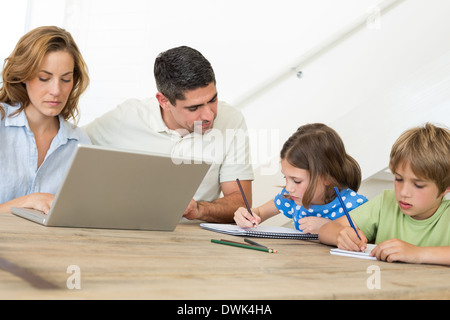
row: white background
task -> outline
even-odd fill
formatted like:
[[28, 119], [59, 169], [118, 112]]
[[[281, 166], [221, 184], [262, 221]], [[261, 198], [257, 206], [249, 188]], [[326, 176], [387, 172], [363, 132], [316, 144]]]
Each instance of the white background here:
[[[7, 57], [22, 34], [40, 25], [57, 25], [70, 31], [76, 40], [90, 68], [91, 85], [80, 101], [81, 116], [79, 124], [84, 125], [128, 98], [146, 98], [156, 93], [153, 75], [154, 58], [161, 52], [178, 45], [189, 45], [199, 50], [211, 61], [216, 73], [220, 98], [242, 109], [252, 136], [252, 153], [257, 175], [254, 185], [256, 195], [264, 201], [273, 196], [274, 188], [267, 187], [281, 183], [278, 167], [278, 154], [282, 144], [300, 125], [311, 122], [323, 122], [335, 128], [343, 139], [348, 151], [361, 165], [364, 181], [384, 179], [391, 145], [402, 131], [428, 121], [450, 126], [450, 42], [448, 38], [450, 31], [450, 1], [446, 0], [277, 0], [160, 0], [0, 0], [2, 11], [0, 61]], [[362, 21], [362, 28], [348, 37], [341, 37], [338, 45], [313, 55], [315, 59], [301, 68], [304, 76], [300, 79], [288, 72], [311, 53], [315, 53], [337, 35], [355, 25], [355, 21]], [[386, 13], [376, 11], [388, 2], [399, 3]], [[279, 74], [287, 74], [283, 81], [274, 81]], [[258, 95], [254, 95], [265, 83], [270, 84]]]

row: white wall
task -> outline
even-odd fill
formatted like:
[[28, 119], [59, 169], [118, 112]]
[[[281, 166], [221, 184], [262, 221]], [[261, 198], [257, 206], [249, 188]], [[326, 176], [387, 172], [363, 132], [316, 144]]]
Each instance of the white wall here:
[[[447, 17], [450, 12], [450, 2], [443, 0], [424, 1], [418, 0], [406, 0], [381, 17], [379, 27], [374, 29], [365, 28], [303, 68], [303, 78], [297, 79], [294, 75], [247, 103], [243, 111], [250, 127], [267, 127], [280, 128], [280, 140], [285, 141], [298, 126], [310, 122], [324, 122], [337, 130], [345, 142], [348, 152], [358, 160], [362, 168], [364, 182], [363, 189], [373, 195], [372, 187], [366, 185], [372, 181], [380, 188], [380, 184], [392, 187], [391, 183], [386, 184], [386, 178], [380, 179], [388, 165], [390, 148], [397, 137], [405, 130], [428, 121], [450, 126], [450, 51], [450, 42], [445, 40], [450, 32], [450, 21]], [[279, 188], [274, 187], [280, 180], [279, 175], [271, 176], [260, 174], [255, 182], [255, 204], [263, 202]], [[279, 161], [276, 155], [271, 162]]]
[[70, 30], [80, 46], [89, 66], [92, 80], [89, 90], [82, 100], [81, 126], [130, 97], [142, 98], [154, 95], [153, 62], [158, 53], [175, 46], [188, 45], [198, 49], [213, 63], [217, 76], [220, 98], [231, 103], [236, 101], [262, 79], [269, 78], [293, 59], [363, 13], [380, 0], [281, 0], [276, 2], [269, 0], [171, 0], [159, 1], [137, 0], [29, 0], [31, 11], [28, 29], [41, 25], [56, 24]]
[[[0, 54], [0, 73], [3, 68], [3, 63], [5, 58], [7, 58], [14, 48], [18, 40], [24, 33], [26, 29], [27, 7], [27, 0], [20, 0], [14, 1], [0, 0], [0, 8], [2, 8], [2, 16], [0, 19], [0, 33], [1, 37]], [[0, 82], [2, 82], [2, 78], [0, 76]]]
[[[130, 97], [142, 98], [154, 95], [153, 62], [159, 52], [178, 45], [190, 45], [200, 50], [212, 62], [217, 76], [220, 98], [241, 107], [246, 117], [253, 139], [253, 153], [258, 175], [254, 185], [255, 205], [268, 200], [277, 189], [271, 186], [283, 183], [278, 168], [278, 154], [282, 144], [297, 127], [307, 122], [324, 122], [334, 127], [342, 136], [349, 152], [360, 162], [366, 182], [385, 169], [391, 143], [404, 129], [425, 121], [437, 121], [449, 125], [448, 86], [450, 41], [447, 41], [450, 23], [446, 17], [450, 12], [448, 0], [405, 0], [384, 15], [376, 16], [379, 0], [244, 0], [168, 0], [162, 1], [124, 0], [0, 0], [0, 6], [4, 15], [0, 21], [0, 30], [9, 30], [7, 38], [2, 31], [1, 61], [8, 55], [22, 33], [40, 25], [57, 25], [68, 29], [76, 39], [90, 68], [91, 86], [81, 100], [81, 126]], [[277, 75], [293, 68], [307, 54], [368, 13], [367, 25], [338, 45], [302, 68], [303, 77], [299, 80], [294, 73], [259, 96], [245, 100], [262, 83], [270, 83]], [[23, 16], [18, 15], [25, 2], [29, 5], [28, 18], [22, 28]]]

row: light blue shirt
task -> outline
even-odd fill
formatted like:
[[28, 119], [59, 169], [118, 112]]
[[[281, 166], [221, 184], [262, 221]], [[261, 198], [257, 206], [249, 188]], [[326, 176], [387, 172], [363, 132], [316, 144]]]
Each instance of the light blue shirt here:
[[44, 161], [39, 168], [37, 168], [38, 158], [37, 148], [34, 135], [30, 129], [26, 115], [23, 111], [16, 116], [9, 117], [20, 108], [17, 106], [11, 106], [3, 103], [2, 105], [7, 115], [0, 121], [0, 203], [4, 203], [22, 196], [38, 192], [56, 194], [64, 178], [70, 164], [71, 159], [77, 145], [80, 144], [91, 144], [90, 140], [87, 135], [82, 132], [80, 128], [74, 126], [59, 116], [60, 126], [59, 131], [53, 140]]

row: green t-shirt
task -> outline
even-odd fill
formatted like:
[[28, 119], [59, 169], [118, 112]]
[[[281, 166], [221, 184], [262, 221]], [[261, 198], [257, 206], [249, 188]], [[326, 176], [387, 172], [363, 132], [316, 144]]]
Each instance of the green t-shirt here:
[[358, 227], [366, 236], [369, 242], [375, 241], [375, 244], [394, 238], [404, 241], [417, 246], [425, 247], [450, 246], [450, 200], [443, 200], [440, 206], [434, 215], [425, 220], [416, 220], [402, 213], [398, 204], [393, 190], [386, 190], [379, 196], [350, 212], [352, 218]]

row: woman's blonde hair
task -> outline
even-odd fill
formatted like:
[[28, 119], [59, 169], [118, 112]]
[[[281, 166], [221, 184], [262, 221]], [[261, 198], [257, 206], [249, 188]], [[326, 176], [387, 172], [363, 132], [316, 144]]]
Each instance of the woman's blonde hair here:
[[[76, 124], [79, 112], [78, 107], [79, 98], [89, 85], [89, 78], [87, 66], [71, 34], [63, 29], [53, 26], [39, 27], [29, 32], [20, 39], [11, 55], [5, 60], [3, 72], [3, 85], [0, 89], [0, 102], [15, 105], [19, 104], [20, 108], [16, 113], [23, 111], [30, 104], [30, 100], [24, 82], [31, 80], [36, 77], [45, 55], [51, 52], [65, 51], [72, 55], [74, 62], [74, 74], [73, 79], [74, 85], [67, 102], [61, 113], [64, 120], [72, 119]], [[0, 106], [1, 119], [5, 116], [5, 110]]]
[[394, 174], [399, 166], [409, 164], [413, 172], [417, 177], [435, 182], [439, 190], [439, 194], [445, 191], [450, 185], [450, 130], [445, 128], [438, 127], [430, 123], [426, 123], [424, 126], [413, 128], [406, 131], [396, 140], [391, 150], [389, 168]]
[[302, 203], [305, 208], [308, 208], [314, 196], [318, 182], [321, 177], [326, 179], [331, 183], [327, 187], [324, 201], [327, 203], [331, 202], [336, 196], [334, 192], [334, 186], [340, 189], [349, 188], [357, 192], [361, 183], [361, 172], [360, 167], [356, 160], [347, 154], [343, 142], [337, 132], [324, 124], [319, 123], [303, 125], [286, 141], [280, 153], [281, 159], [285, 160], [294, 167], [309, 171], [310, 175], [310, 182], [306, 190], [302, 199]]

